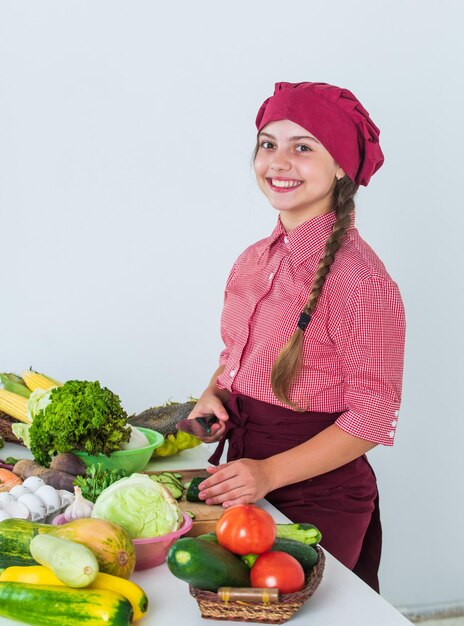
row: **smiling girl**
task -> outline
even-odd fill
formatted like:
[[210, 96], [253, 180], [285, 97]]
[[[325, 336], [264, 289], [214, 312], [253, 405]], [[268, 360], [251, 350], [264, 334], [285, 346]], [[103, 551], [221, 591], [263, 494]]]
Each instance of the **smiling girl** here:
[[[235, 262], [226, 285], [221, 331], [225, 346], [220, 358], [220, 365], [189, 417], [215, 414], [218, 420], [206, 442], [220, 441], [211, 461], [210, 476], [200, 486], [200, 497], [209, 504], [231, 505], [254, 502], [265, 497], [294, 522], [311, 522], [322, 531], [324, 547], [377, 591], [381, 546], [381, 531], [376, 480], [365, 454], [377, 444], [393, 445], [400, 405], [405, 328], [404, 311], [398, 288], [373, 250], [363, 241], [354, 225], [354, 197], [360, 185], [366, 185], [383, 163], [379, 131], [352, 92], [329, 84], [309, 83], [276, 83], [274, 95], [263, 102], [256, 120], [258, 132], [254, 166], [258, 186], [279, 214], [277, 224], [270, 236], [248, 247]], [[226, 439], [228, 443], [227, 462], [218, 465]]]

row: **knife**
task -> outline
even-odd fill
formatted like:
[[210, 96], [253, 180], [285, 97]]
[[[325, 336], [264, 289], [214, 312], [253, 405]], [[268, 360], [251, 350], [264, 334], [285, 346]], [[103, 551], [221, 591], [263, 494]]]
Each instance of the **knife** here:
[[200, 438], [206, 434], [211, 434], [211, 427], [214, 423], [218, 423], [218, 418], [214, 415], [210, 415], [208, 416], [203, 416], [189, 419], [185, 418], [179, 421], [176, 425], [177, 429]]

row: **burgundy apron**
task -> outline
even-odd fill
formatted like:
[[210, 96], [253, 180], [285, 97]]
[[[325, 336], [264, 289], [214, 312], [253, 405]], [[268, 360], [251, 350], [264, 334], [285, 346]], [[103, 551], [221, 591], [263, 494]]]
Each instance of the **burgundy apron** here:
[[[321, 545], [375, 590], [379, 590], [377, 574], [380, 560], [381, 546], [381, 530], [376, 479], [366, 457], [363, 456], [345, 465], [322, 475], [277, 489], [268, 493], [265, 498], [293, 522], [308, 522], [318, 527], [323, 536]], [[264, 459], [292, 448], [311, 438], [335, 422], [340, 413], [299, 412], [259, 401], [246, 396], [232, 394], [226, 406], [229, 416], [226, 434], [209, 460], [212, 464], [218, 465], [227, 438], [229, 443], [227, 461], [243, 458]]]

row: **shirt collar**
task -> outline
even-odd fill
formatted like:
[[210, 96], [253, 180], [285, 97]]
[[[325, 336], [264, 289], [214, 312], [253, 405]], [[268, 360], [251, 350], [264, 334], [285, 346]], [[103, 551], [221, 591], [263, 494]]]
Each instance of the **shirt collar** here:
[[336, 215], [334, 211], [329, 212], [315, 217], [303, 223], [287, 234], [288, 242], [288, 247], [292, 256], [293, 265], [298, 265], [316, 253], [322, 254], [327, 239], [331, 233], [334, 224], [336, 220]]
[[327, 213], [313, 218], [301, 224], [289, 233], [286, 232], [279, 217], [275, 228], [269, 237], [263, 240], [259, 253], [260, 258], [271, 246], [280, 239], [286, 238], [286, 245], [291, 255], [293, 264], [297, 266], [314, 254], [319, 253], [321, 254], [328, 238], [332, 231], [333, 226], [336, 220], [336, 216], [334, 210]]
[[260, 260], [264, 253], [281, 237], [285, 236], [286, 232], [280, 220], [280, 215], [277, 220], [277, 224], [270, 236], [262, 240], [259, 244], [258, 251], [258, 256]]

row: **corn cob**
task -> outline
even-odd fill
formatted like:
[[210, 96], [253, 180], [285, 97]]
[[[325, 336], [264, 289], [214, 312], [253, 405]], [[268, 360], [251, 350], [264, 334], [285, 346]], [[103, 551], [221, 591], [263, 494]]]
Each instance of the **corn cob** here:
[[26, 423], [31, 423], [27, 416], [26, 405], [27, 401], [25, 397], [15, 393], [13, 393], [4, 389], [0, 389], [0, 410], [20, 421]]
[[32, 391], [39, 389], [47, 390], [53, 387], [60, 386], [63, 384], [44, 375], [39, 373], [32, 370], [26, 370], [22, 372], [22, 377], [26, 384], [28, 388]]

